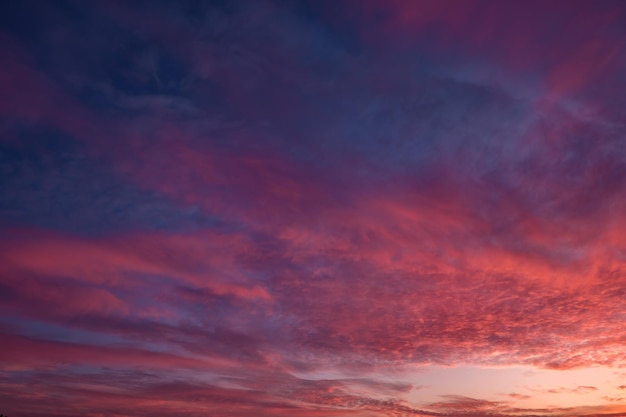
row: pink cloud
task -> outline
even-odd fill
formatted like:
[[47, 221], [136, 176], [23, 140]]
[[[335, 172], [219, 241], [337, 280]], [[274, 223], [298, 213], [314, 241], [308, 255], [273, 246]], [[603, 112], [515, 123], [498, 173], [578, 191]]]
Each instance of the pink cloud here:
[[99, 285], [103, 284], [126, 288], [137, 285], [142, 275], [163, 276], [185, 282], [198, 288], [206, 289], [220, 295], [231, 295], [244, 298], [270, 300], [269, 293], [256, 285], [248, 286], [245, 278], [235, 266], [232, 249], [242, 244], [245, 248], [248, 243], [236, 236], [154, 236], [132, 236], [98, 240], [78, 239], [43, 234], [40, 238], [15, 242], [4, 248], [2, 268], [7, 276], [25, 274], [41, 276], [56, 276], [69, 277], [78, 281]]
[[[29, 370], [53, 368], [69, 364], [107, 366], [120, 367], [124, 368], [130, 366], [141, 368], [159, 369], [176, 368], [209, 368], [220, 364], [219, 360], [215, 361], [208, 358], [202, 360], [182, 357], [170, 354], [125, 347], [104, 347], [81, 344], [39, 340], [4, 334], [3, 339], [4, 348], [0, 356], [0, 360], [5, 371], [16, 370]], [[42, 351], [46, 351], [46, 355], [41, 355]]]

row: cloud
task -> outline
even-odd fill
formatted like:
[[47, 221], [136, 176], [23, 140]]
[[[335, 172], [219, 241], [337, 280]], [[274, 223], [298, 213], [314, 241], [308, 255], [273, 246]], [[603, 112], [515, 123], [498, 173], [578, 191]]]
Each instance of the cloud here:
[[532, 398], [531, 396], [523, 394], [515, 393], [512, 393], [508, 394], [508, 396], [514, 399], [519, 400], [527, 400]]
[[571, 393], [574, 394], [583, 394], [598, 391], [598, 388], [593, 386], [578, 386], [574, 388], [567, 388], [563, 387], [555, 388], [527, 388], [534, 392], [553, 394]]
[[[133, 348], [105, 347], [75, 343], [56, 342], [45, 340], [39, 340], [13, 335], [4, 335], [3, 339], [5, 348], [0, 358], [4, 370], [30, 370], [40, 368], [55, 367], [70, 363], [78, 365], [113, 366], [127, 367], [132, 364], [137, 367], [160, 368], [165, 369], [170, 367], [181, 368], [209, 367], [213, 365], [211, 360], [201, 360], [176, 356], [170, 354]], [[45, 357], [38, 353], [44, 348], [48, 353]]]
[[[200, 246], [220, 245], [223, 251], [230, 245], [246, 244], [234, 236], [225, 240], [206, 240], [199, 236], [137, 236], [135, 240], [129, 236], [122, 240], [112, 239], [97, 240], [64, 238], [42, 235], [41, 239], [5, 247], [3, 251], [3, 268], [7, 274], [52, 277], [50, 276], [64, 277], [91, 284], [108, 284], [113, 286], [128, 287], [141, 276], [161, 277], [177, 280], [194, 286], [199, 289], [206, 289], [218, 295], [232, 295], [253, 299], [257, 298], [269, 300], [270, 296], [261, 288], [226, 282], [230, 274], [235, 281], [244, 279], [235, 271], [227, 271], [229, 262], [228, 258], [219, 254], [220, 250], [216, 248], [213, 261], [205, 258], [206, 254]], [[211, 268], [214, 272], [223, 267], [221, 279], [207, 279], [205, 274]]]
[[576, 389], [577, 392], [590, 392], [597, 391], [598, 389], [597, 387], [591, 386], [578, 386]]
[[[437, 366], [530, 367], [560, 371], [591, 367], [618, 367], [625, 364], [624, 339], [626, 165], [623, 153], [623, 67], [623, 8], [616, 3], [601, 5], [575, 1], [570, 8], [536, 1], [524, 6], [492, 1], [456, 4], [422, 1], [181, 3], [151, 5], [110, 2], [2, 6], [0, 89], [0, 285], [2, 393], [9, 415], [42, 416], [75, 406], [87, 415], [353, 416], [616, 414], [618, 405], [574, 408], [517, 409], [510, 404], [532, 397], [512, 392], [502, 401], [469, 397], [417, 384], [407, 371]], [[537, 394], [594, 395], [616, 403], [600, 386], [533, 387]]]
[[601, 398], [609, 402], [619, 402], [624, 401], [624, 397], [614, 397], [604, 396]]
[[432, 403], [428, 405], [428, 408], [446, 413], [490, 412], [494, 412], [503, 407], [501, 403], [467, 397], [456, 395], [448, 395], [444, 396], [443, 395], [444, 401]]
[[[73, 398], [74, 405], [93, 410], [89, 415], [97, 415], [98, 410], [106, 409], [113, 414], [121, 414], [130, 413], [134, 415], [147, 416], [156, 412], [169, 416], [181, 416], [190, 413], [227, 413], [234, 416], [244, 416], [252, 412], [259, 412], [261, 416], [280, 415], [292, 415], [305, 417], [339, 415], [352, 415], [351, 411], [314, 409], [298, 406], [291, 401], [274, 399], [258, 391], [252, 391], [224, 388], [206, 383], [186, 382], [176, 379], [160, 380], [149, 374], [136, 373], [132, 374], [119, 374], [109, 371], [105, 379], [95, 373], [90, 383], [85, 383], [79, 375], [73, 375], [62, 378], [49, 374], [39, 374], [37, 383], [30, 388], [30, 394], [18, 388], [11, 391], [15, 398], [5, 397], [8, 408], [35, 396], [40, 400], [22, 406], [26, 416], [39, 415], [51, 409], [63, 409], [68, 405], [59, 400], [58, 394]], [[111, 386], [110, 381], [117, 381], [117, 386]]]

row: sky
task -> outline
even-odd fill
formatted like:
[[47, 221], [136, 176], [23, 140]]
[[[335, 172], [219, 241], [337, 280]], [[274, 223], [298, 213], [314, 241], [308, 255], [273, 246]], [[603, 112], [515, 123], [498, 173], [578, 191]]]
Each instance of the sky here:
[[0, 413], [13, 417], [487, 417], [626, 416], [626, 94], [626, 2], [618, 0], [371, 0], [39, 1], [0, 1]]

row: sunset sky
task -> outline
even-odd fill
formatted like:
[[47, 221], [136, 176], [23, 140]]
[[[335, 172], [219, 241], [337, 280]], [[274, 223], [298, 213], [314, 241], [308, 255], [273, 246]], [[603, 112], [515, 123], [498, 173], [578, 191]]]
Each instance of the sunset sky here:
[[626, 416], [626, 0], [281, 0], [147, 1], [0, 0], [0, 413], [12, 417], [428, 417]]

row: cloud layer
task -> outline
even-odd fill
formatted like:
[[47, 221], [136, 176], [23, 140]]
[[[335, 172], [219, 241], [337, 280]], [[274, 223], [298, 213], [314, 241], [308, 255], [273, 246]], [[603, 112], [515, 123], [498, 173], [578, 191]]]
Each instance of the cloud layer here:
[[496, 1], [262, 1], [232, 2], [25, 2], [0, 6], [0, 294], [0, 412], [13, 416], [350, 416], [623, 415], [623, 378], [616, 376], [608, 388], [584, 380], [516, 387], [506, 393], [495, 385], [482, 399], [452, 391], [451, 384], [420, 379], [420, 373], [440, 367], [521, 368], [564, 373], [581, 369], [626, 367], [625, 293], [626, 165], [624, 103], [626, 56], [626, 9], [621, 2], [535, 1], [516, 4]]

